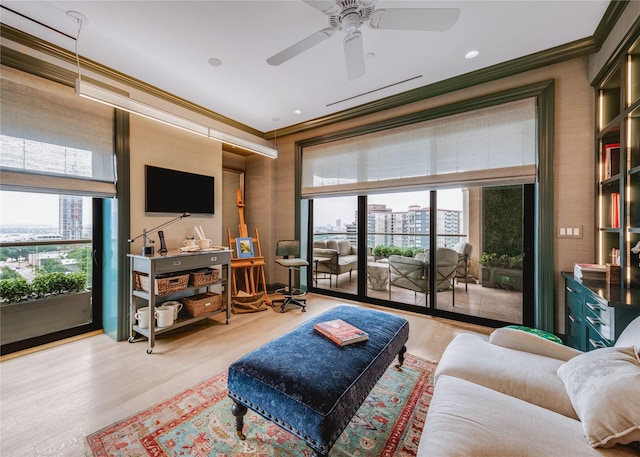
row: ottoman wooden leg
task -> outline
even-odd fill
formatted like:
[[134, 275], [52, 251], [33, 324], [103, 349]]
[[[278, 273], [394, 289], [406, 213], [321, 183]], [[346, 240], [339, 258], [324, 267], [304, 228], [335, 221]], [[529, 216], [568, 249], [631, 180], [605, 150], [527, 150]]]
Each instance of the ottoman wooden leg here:
[[244, 416], [247, 412], [247, 408], [242, 404], [238, 403], [234, 400], [231, 411], [233, 415], [236, 419], [236, 432], [238, 437], [242, 440], [246, 440], [246, 436], [243, 433], [243, 420]]
[[407, 351], [406, 346], [403, 345], [403, 346], [398, 354], [398, 364], [396, 364], [396, 368], [400, 368], [403, 366], [404, 360], [404, 355], [406, 352]]

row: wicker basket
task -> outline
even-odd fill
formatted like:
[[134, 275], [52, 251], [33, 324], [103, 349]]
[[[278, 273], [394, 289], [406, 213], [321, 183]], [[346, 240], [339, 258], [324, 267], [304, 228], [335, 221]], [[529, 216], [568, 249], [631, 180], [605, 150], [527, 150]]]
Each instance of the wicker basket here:
[[218, 281], [220, 272], [218, 269], [213, 269], [209, 268], [207, 269], [198, 271], [194, 271], [190, 273], [189, 284], [190, 286], [199, 287], [209, 285], [214, 283]]
[[190, 316], [195, 317], [210, 313], [221, 309], [223, 302], [221, 295], [210, 292], [199, 294], [184, 298], [181, 300], [187, 312]]
[[[155, 295], [164, 295], [180, 291], [187, 288], [189, 279], [189, 274], [182, 274], [184, 275], [179, 275], [164, 277], [156, 277], [155, 282]], [[148, 275], [140, 273], [136, 273], [135, 278], [135, 287], [137, 290], [141, 290], [145, 292], [149, 292], [150, 288], [149, 286], [150, 280]]]

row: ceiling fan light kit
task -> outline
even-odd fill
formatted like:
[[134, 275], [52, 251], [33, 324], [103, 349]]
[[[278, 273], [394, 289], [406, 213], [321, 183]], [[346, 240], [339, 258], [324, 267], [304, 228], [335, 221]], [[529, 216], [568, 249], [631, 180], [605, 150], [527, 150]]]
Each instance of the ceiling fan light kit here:
[[309, 5], [328, 16], [329, 26], [309, 36], [267, 59], [267, 63], [274, 66], [280, 65], [328, 39], [337, 31], [341, 31], [347, 34], [344, 40], [344, 53], [348, 79], [353, 81], [365, 74], [364, 51], [360, 26], [366, 22], [370, 28], [376, 30], [437, 31], [442, 32], [450, 29], [457, 21], [461, 11], [456, 8], [403, 8], [375, 9], [376, 0], [302, 0]]

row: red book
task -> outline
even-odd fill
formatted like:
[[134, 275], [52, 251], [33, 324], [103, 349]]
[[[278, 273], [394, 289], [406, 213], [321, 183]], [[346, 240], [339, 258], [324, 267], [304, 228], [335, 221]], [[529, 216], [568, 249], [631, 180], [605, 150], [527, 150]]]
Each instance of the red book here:
[[611, 195], [611, 225], [612, 228], [620, 228], [620, 219], [619, 212], [620, 200], [620, 196], [619, 192], [613, 192]]
[[343, 346], [354, 343], [368, 340], [369, 334], [340, 319], [335, 320], [321, 322], [314, 325], [314, 329], [337, 344]]

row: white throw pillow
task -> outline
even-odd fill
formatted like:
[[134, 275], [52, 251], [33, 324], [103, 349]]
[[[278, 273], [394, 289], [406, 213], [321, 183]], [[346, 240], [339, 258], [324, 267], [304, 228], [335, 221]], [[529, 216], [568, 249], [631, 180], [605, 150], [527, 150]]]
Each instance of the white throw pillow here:
[[637, 347], [614, 347], [597, 349], [577, 356], [560, 366], [557, 373], [562, 380], [576, 412], [581, 421], [588, 440], [592, 447], [612, 447], [618, 444], [626, 444], [640, 440], [640, 358]]

